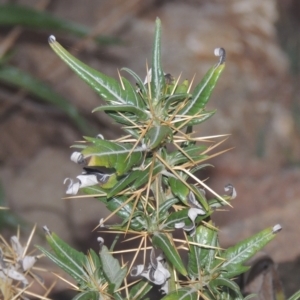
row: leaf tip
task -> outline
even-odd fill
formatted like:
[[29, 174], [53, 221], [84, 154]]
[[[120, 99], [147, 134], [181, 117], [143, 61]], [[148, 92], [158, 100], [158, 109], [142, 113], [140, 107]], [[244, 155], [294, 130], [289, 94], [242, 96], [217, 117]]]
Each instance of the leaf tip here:
[[275, 234], [282, 230], [282, 226], [279, 224], [277, 224], [273, 227], [272, 232], [274, 234]]
[[43, 227], [43, 229], [45, 232], [45, 233], [50, 235], [51, 233], [49, 229], [45, 224]]
[[219, 65], [223, 64], [224, 63], [225, 63], [226, 56], [226, 52], [224, 48], [220, 47], [221, 48], [215, 48], [214, 51], [214, 55], [220, 57], [219, 61]]
[[56, 40], [56, 39], [54, 35], [50, 35], [48, 39], [49, 44], [51, 44], [57, 41]]

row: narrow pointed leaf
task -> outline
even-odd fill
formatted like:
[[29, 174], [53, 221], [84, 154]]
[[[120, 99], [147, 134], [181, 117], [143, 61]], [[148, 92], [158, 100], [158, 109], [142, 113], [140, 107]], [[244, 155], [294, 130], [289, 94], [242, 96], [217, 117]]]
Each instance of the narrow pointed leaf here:
[[[130, 69], [126, 68], [122, 68], [121, 71], [123, 70], [129, 73], [135, 80], [137, 85], [138, 85], [137, 90], [137, 91], [140, 90], [140, 91], [144, 97], [147, 95], [147, 90], [145, 86], [143, 81], [142, 80], [135, 72]], [[145, 103], [144, 104], [145, 106]]]
[[168, 110], [169, 110], [170, 106], [174, 104], [177, 104], [177, 102], [183, 102], [190, 98], [191, 96], [191, 94], [183, 93], [175, 93], [177, 94], [170, 95], [165, 102], [165, 109]]
[[71, 247], [66, 243], [60, 239], [57, 235], [53, 233], [47, 232], [46, 238], [48, 243], [51, 247], [54, 253], [48, 251], [41, 247], [38, 247], [44, 254], [58, 265], [72, 277], [79, 282], [83, 282], [85, 275], [84, 264], [86, 260], [85, 255], [82, 253], [77, 251]]
[[151, 93], [152, 97], [156, 103], [160, 98], [163, 90], [165, 86], [165, 79], [161, 64], [161, 22], [157, 17], [156, 21], [155, 34], [153, 49], [152, 59], [151, 80]]
[[197, 300], [198, 298], [198, 292], [194, 288], [190, 288], [186, 287], [187, 288], [182, 288], [172, 292], [162, 298], [161, 300]]
[[12, 66], [4, 65], [0, 65], [0, 81], [18, 88], [22, 88], [46, 103], [53, 105], [67, 115], [72, 121], [82, 132], [86, 133], [91, 131], [90, 127], [85, 119], [81, 117], [76, 107], [73, 105], [66, 99], [54, 91], [49, 87], [42, 82], [23, 71]]
[[159, 217], [162, 218], [167, 214], [169, 209], [175, 204], [179, 202], [178, 201], [176, 198], [172, 198], [168, 199], [160, 204], [159, 209]]
[[195, 161], [206, 158], [207, 156], [202, 154], [207, 148], [206, 146], [200, 145], [189, 145], [180, 151], [176, 151], [169, 153], [167, 157], [167, 161], [169, 165], [174, 166], [190, 161], [193, 159]]
[[268, 228], [240, 242], [234, 246], [229, 248], [222, 253], [221, 257], [225, 259], [225, 261], [222, 265], [222, 267], [226, 272], [222, 273], [224, 277], [229, 278], [239, 275], [236, 271], [237, 267], [241, 265], [248, 260], [272, 240], [275, 238], [277, 232], [281, 229], [280, 225], [277, 225], [272, 228]]
[[[124, 299], [120, 293], [118, 291], [116, 294], [115, 292], [112, 296], [114, 300], [124, 300]], [[106, 300], [105, 298], [104, 300]]]
[[83, 292], [79, 294], [72, 298], [72, 300], [103, 300], [106, 299], [102, 297], [99, 293], [100, 292], [94, 291], [85, 291], [87, 292]]
[[[149, 165], [145, 170], [141, 171], [140, 176], [132, 185], [132, 188], [135, 189], [139, 188], [140, 187], [146, 183], [148, 182], [150, 173], [149, 175], [150, 168], [151, 166]], [[159, 162], [156, 162], [154, 168], [153, 166], [152, 174], [152, 178], [157, 174], [165, 169], [164, 165]]]
[[84, 270], [83, 268], [75, 267], [74, 269], [74, 265], [69, 263], [69, 261], [60, 257], [58, 257], [54, 254], [43, 248], [39, 246], [36, 246], [41, 252], [51, 260], [58, 266], [72, 277], [79, 283], [83, 283], [85, 279]]
[[130, 151], [131, 153], [132, 145], [130, 144], [113, 142], [105, 140], [97, 139], [96, 143], [83, 149], [82, 152], [85, 158], [90, 158], [89, 166], [98, 166], [109, 168], [115, 168], [117, 175], [121, 175], [129, 171], [132, 167], [141, 163], [143, 157], [142, 148], [135, 148], [129, 156]]
[[215, 279], [210, 281], [209, 284], [210, 288], [212, 289], [216, 289], [222, 286], [225, 287], [227, 287], [233, 291], [238, 295], [239, 299], [243, 299], [243, 298], [240, 291], [240, 287], [232, 280], [224, 278], [217, 278]]
[[288, 300], [296, 300], [300, 299], [300, 290], [298, 291], [290, 297], [289, 298]]
[[152, 288], [148, 281], [145, 281], [143, 280], [133, 286], [130, 290], [129, 298], [126, 299], [128, 300], [133, 300], [131, 299], [137, 300], [141, 300]]
[[140, 176], [141, 172], [142, 171], [137, 170], [131, 172], [123, 178], [119, 180], [109, 192], [107, 192], [107, 197], [110, 198], [115, 195], [127, 188], [130, 184]]
[[189, 241], [199, 244], [200, 245], [196, 245], [190, 244], [190, 249], [188, 265], [188, 271], [191, 276], [198, 277], [200, 270], [204, 269], [210, 271], [214, 262], [215, 254], [217, 253], [217, 249], [214, 249], [218, 246], [217, 241], [217, 231], [204, 225], [197, 226], [197, 228], [195, 233], [193, 237], [188, 237]]
[[81, 252], [78, 251], [71, 247], [54, 233], [46, 230], [46, 238], [48, 243], [58, 258], [62, 259], [67, 261], [72, 268], [79, 271], [80, 272], [82, 271], [82, 267], [85, 262], [85, 255]]
[[208, 205], [204, 195], [202, 195], [198, 188], [187, 183], [183, 183], [182, 181], [177, 178], [171, 177], [169, 177], [169, 182], [171, 189], [172, 193], [182, 201], [185, 205], [189, 205], [188, 200], [188, 196], [191, 191], [193, 192], [200, 205], [206, 210], [208, 210]]
[[172, 134], [172, 131], [170, 127], [166, 125], [161, 125], [157, 126], [153, 126], [152, 129], [151, 127], [145, 136], [146, 144], [148, 149], [154, 149], [162, 144], [167, 142], [168, 136], [169, 138]]
[[146, 228], [146, 220], [140, 216], [138, 216], [132, 217], [134, 213], [133, 209], [133, 205], [131, 202], [124, 205], [124, 201], [125, 203], [127, 199], [126, 197], [115, 197], [106, 202], [106, 206], [111, 212], [118, 210], [116, 214], [117, 215], [124, 220], [129, 220], [131, 217], [130, 228], [139, 231], [145, 228]]
[[63, 61], [80, 77], [89, 85], [102, 97], [109, 103], [114, 102], [114, 103], [123, 104], [137, 105], [134, 98], [129, 98], [127, 90], [123, 90], [122, 86], [114, 79], [100, 72], [93, 69], [80, 61], [72, 55], [57, 42], [56, 41], [54, 36], [50, 36], [49, 41], [50, 46]]
[[126, 78], [122, 77], [121, 79], [125, 90], [126, 90], [128, 97], [129, 98], [130, 98], [132, 103], [135, 103], [136, 107], [140, 108], [141, 109], [146, 109], [145, 104], [138, 93], [137, 89], [133, 87], [129, 81]]
[[98, 111], [115, 112], [123, 112], [132, 114], [135, 117], [130, 119], [136, 122], [142, 120], [146, 120], [150, 117], [149, 116], [146, 111], [139, 108], [135, 106], [131, 105], [117, 105], [119, 106], [113, 105], [104, 105], [102, 106], [98, 107], [92, 111], [94, 112]]
[[[183, 109], [179, 111], [178, 115], [190, 115], [192, 116], [198, 114], [204, 108], [207, 103], [218, 80], [225, 66], [224, 57], [221, 57], [220, 61], [213, 67], [209, 70], [199, 84], [197, 85], [192, 94], [192, 98]], [[223, 48], [224, 52], [225, 57], [225, 51]]]
[[188, 217], [188, 213], [189, 209], [188, 208], [186, 209], [182, 209], [182, 210], [170, 213], [170, 214], [167, 219], [162, 225], [161, 223], [161, 229], [167, 230], [170, 229], [174, 229], [176, 224], [183, 222], [184, 222], [186, 226], [192, 225], [191, 224], [191, 222], [189, 218]]
[[187, 275], [187, 272], [179, 254], [174, 244], [173, 243], [172, 239], [168, 234], [159, 232], [154, 232], [152, 239], [153, 245], [160, 248], [163, 252], [168, 261], [172, 264], [179, 273], [183, 275]]
[[186, 126], [192, 126], [197, 125], [204, 122], [214, 115], [216, 112], [216, 110], [212, 110], [214, 111], [205, 111], [201, 112], [201, 113], [198, 117], [194, 118], [189, 122], [188, 122]]
[[125, 267], [121, 268], [119, 263], [118, 260], [113, 257], [109, 252], [109, 251], [106, 246], [102, 246], [102, 248], [100, 252], [100, 257], [103, 269], [103, 271], [107, 279], [110, 283], [112, 285], [112, 289], [111, 292], [115, 292], [121, 285], [125, 277], [127, 272], [127, 268]]
[[187, 183], [185, 184], [180, 180], [177, 178], [171, 177], [170, 176], [168, 181], [172, 192], [176, 197], [178, 197], [186, 206], [187, 204], [187, 198], [190, 191], [189, 185]]

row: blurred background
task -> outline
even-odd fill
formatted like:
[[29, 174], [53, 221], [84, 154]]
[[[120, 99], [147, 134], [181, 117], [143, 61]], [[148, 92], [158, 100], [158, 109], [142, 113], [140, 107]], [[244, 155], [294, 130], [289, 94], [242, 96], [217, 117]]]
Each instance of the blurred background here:
[[266, 227], [280, 223], [284, 230], [265, 250], [278, 264], [287, 295], [291, 295], [300, 285], [300, 249], [298, 224], [300, 208], [300, 88], [299, 82], [300, 62], [300, 2], [296, 0], [189, 0], [185, 1], [167, 0], [108, 0], [70, 1], [44, 0], [4, 1], [0, 3], [0, 160], [1, 206], [8, 206], [12, 213], [2, 212], [0, 216], [0, 232], [9, 235], [17, 222], [22, 222], [24, 229], [37, 222], [39, 228], [45, 225], [78, 248], [84, 251], [91, 246], [98, 234], [90, 232], [97, 224], [103, 212], [103, 207], [93, 199], [65, 200], [63, 181], [66, 177], [76, 177], [82, 169], [70, 161], [71, 145], [85, 135], [103, 134], [105, 138], [114, 138], [123, 132], [102, 113], [91, 114], [91, 110], [104, 103], [90, 88], [72, 73], [50, 48], [47, 41], [49, 35], [53, 33], [61, 44], [82, 61], [108, 75], [117, 78], [117, 70], [123, 67], [131, 68], [143, 78], [146, 74], [146, 60], [150, 61], [155, 17], [162, 19], [162, 59], [164, 70], [176, 77], [191, 79], [196, 74], [196, 83], [217, 60], [213, 53], [215, 47], [224, 47], [227, 52], [227, 65], [209, 104], [210, 109], [217, 108], [217, 115], [196, 129], [199, 135], [231, 134], [221, 148], [234, 148], [212, 161], [215, 167], [202, 175], [210, 186], [221, 194], [226, 183], [233, 183], [239, 195], [233, 204], [235, 208], [216, 214], [215, 221], [220, 230], [222, 246], [226, 247]]

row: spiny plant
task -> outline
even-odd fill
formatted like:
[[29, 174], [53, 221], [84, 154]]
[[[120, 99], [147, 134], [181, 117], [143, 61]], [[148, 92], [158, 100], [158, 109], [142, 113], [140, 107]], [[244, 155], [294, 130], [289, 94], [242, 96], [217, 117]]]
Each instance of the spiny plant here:
[[[101, 135], [94, 137], [85, 137], [83, 142], [77, 143], [74, 147], [80, 150], [72, 153], [71, 160], [83, 166], [83, 172], [76, 180], [66, 179], [68, 185], [67, 194], [76, 195], [80, 190], [83, 194], [99, 199], [112, 213], [100, 221], [99, 227], [115, 235], [115, 240], [109, 250], [102, 238], [99, 238], [100, 250], [98, 254], [92, 249], [86, 254], [74, 249], [45, 227], [46, 237], [52, 251], [39, 247], [41, 251], [75, 279], [78, 293], [73, 299], [129, 299], [133, 300], [146, 299], [149, 292], [155, 284], [161, 288], [161, 299], [167, 300], [226, 299], [245, 299], [234, 279], [249, 269], [245, 263], [270, 241], [281, 229], [280, 224], [270, 227], [227, 249], [220, 248], [217, 230], [210, 216], [218, 209], [227, 205], [236, 195], [234, 187], [230, 184], [226, 186], [224, 195], [219, 195], [196, 175], [209, 165], [206, 161], [224, 151], [214, 152], [227, 136], [223, 135], [197, 137], [192, 127], [205, 121], [216, 113], [206, 109], [206, 105], [225, 66], [225, 51], [222, 47], [215, 50], [215, 54], [220, 60], [209, 70], [199, 84], [192, 90], [192, 84], [185, 80], [181, 83], [171, 75], [164, 72], [161, 62], [161, 23], [157, 18], [156, 25], [151, 68], [147, 69], [146, 79], [142, 80], [136, 73], [126, 68], [121, 70], [130, 74], [136, 82], [136, 87], [119, 74], [120, 82], [101, 73], [84, 64], [69, 53], [57, 42], [54, 36], [50, 36], [49, 43], [58, 56], [105, 100], [106, 104], [96, 108], [94, 112], [104, 111], [116, 122], [122, 125], [126, 135], [114, 140], [107, 140]], [[122, 256], [121, 263], [114, 256], [113, 250], [119, 236], [123, 236], [129, 240], [140, 240], [136, 248], [124, 248], [122, 252], [132, 254], [131, 260], [125, 262]], [[118, 216], [121, 221], [116, 224], [109, 224], [111, 216]], [[210, 200], [206, 195], [206, 190], [213, 196]]]
[[[29, 255], [27, 254], [36, 226], [34, 226], [24, 247], [22, 246], [20, 240], [20, 232], [10, 238], [10, 243], [0, 234], [0, 299], [7, 300], [18, 300], [29, 299], [29, 297], [35, 297], [35, 299], [51, 300], [47, 297], [54, 285], [47, 289], [44, 284], [43, 279], [36, 272], [36, 270], [41, 271], [46, 271], [45, 269], [37, 268], [34, 266], [40, 256]], [[44, 295], [35, 293], [30, 287], [36, 282], [44, 292]], [[4, 209], [2, 206], [0, 209]]]

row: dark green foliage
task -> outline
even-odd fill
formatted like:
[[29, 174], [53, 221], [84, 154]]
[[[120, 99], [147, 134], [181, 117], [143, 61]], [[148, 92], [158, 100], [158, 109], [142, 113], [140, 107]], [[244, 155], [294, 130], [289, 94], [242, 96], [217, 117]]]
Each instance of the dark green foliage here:
[[[83, 163], [97, 172], [99, 179], [95, 178], [95, 173], [79, 175], [80, 182], [75, 184], [86, 194], [98, 198], [115, 215], [121, 218], [121, 224], [99, 224], [113, 230], [115, 234], [131, 233], [142, 239], [139, 248], [132, 249], [134, 260], [141, 252], [144, 264], [129, 267], [131, 276], [142, 276], [150, 282], [141, 281], [129, 287], [126, 279], [127, 267], [121, 267], [105, 246], [101, 245], [100, 255], [91, 255], [96, 267], [93, 274], [85, 272], [85, 256], [70, 248], [68, 257], [64, 253], [66, 245], [53, 234], [48, 234], [48, 241], [55, 254], [41, 250], [77, 280], [83, 299], [94, 299], [95, 291], [89, 276], [98, 278], [99, 286], [98, 299], [142, 299], [150, 289], [152, 284], [159, 285], [167, 295], [160, 297], [165, 300], [228, 299], [243, 299], [240, 289], [232, 279], [249, 269], [243, 264], [269, 242], [281, 228], [279, 225], [265, 230], [250, 238], [226, 250], [219, 247], [218, 232], [210, 218], [216, 208], [227, 205], [235, 196], [235, 190], [230, 184], [224, 188], [229, 194], [220, 196], [214, 192], [215, 199], [207, 199], [205, 191], [210, 188], [195, 176], [195, 172], [209, 166], [206, 162], [211, 156], [210, 149], [201, 138], [194, 137], [193, 125], [203, 122], [215, 113], [206, 111], [206, 105], [225, 65], [225, 50], [221, 48], [216, 50], [216, 55], [220, 57], [219, 62], [211, 68], [191, 93], [187, 80], [177, 86], [173, 77], [163, 71], [161, 60], [161, 24], [157, 19], [154, 42], [152, 64], [145, 83], [131, 70], [123, 69], [133, 76], [139, 87], [134, 87], [124, 78], [119, 82], [87, 66], [71, 55], [51, 35], [49, 42], [54, 51], [88, 84], [106, 101], [106, 105], [98, 107], [94, 111], [104, 111], [120, 124], [125, 125], [124, 129], [129, 135], [114, 141], [109, 141], [102, 138], [86, 138], [83, 144], [76, 145], [82, 152], [75, 152], [76, 162]], [[175, 239], [173, 234], [177, 229], [184, 238]], [[78, 190], [67, 189], [76, 194]], [[104, 176], [108, 179], [103, 183]], [[182, 255], [183, 250], [188, 255]]]

